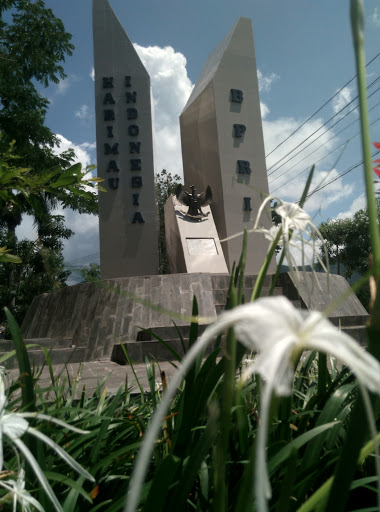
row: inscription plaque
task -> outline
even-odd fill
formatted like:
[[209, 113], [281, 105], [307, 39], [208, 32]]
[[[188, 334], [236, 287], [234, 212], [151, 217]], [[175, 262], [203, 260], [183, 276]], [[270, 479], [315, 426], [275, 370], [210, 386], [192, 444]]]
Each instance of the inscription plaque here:
[[190, 255], [216, 255], [218, 254], [215, 242], [213, 238], [186, 238], [188, 250]]

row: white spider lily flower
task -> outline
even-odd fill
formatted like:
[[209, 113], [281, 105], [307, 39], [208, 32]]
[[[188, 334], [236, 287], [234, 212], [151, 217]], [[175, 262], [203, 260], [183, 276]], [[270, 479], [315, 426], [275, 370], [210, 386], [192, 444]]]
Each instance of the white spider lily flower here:
[[19, 503], [23, 512], [32, 512], [33, 510], [37, 510], [40, 512], [45, 512], [44, 508], [41, 505], [36, 499], [31, 496], [29, 492], [25, 488], [25, 473], [23, 469], [20, 469], [17, 480], [10, 479], [5, 481], [0, 480], [0, 486], [6, 489], [13, 498], [13, 512], [17, 512], [17, 503]]
[[[263, 232], [266, 238], [273, 241], [281, 226], [282, 230], [282, 244], [287, 250], [293, 231], [298, 236], [298, 240], [306, 242], [304, 235], [308, 236], [312, 241], [319, 240], [322, 246], [326, 246], [323, 236], [313, 223], [311, 218], [298, 204], [283, 201], [273, 196], [269, 196], [264, 201], [260, 207], [255, 224], [252, 231], [258, 231]], [[281, 224], [278, 226], [274, 226], [269, 230], [259, 227], [262, 213], [268, 202], [274, 200], [278, 201], [278, 205], [273, 209], [281, 218]]]
[[280, 216], [282, 220], [281, 224], [285, 233], [287, 233], [291, 230], [305, 231], [309, 229], [312, 231], [317, 230], [313, 224], [310, 216], [297, 204], [284, 201], [277, 197], [270, 195], [264, 200], [259, 209], [258, 214], [253, 229], [258, 229], [263, 211], [271, 201], [277, 201], [274, 211]]
[[56, 443], [40, 431], [30, 426], [28, 422], [25, 418], [34, 418], [51, 422], [80, 434], [85, 434], [90, 432], [79, 429], [53, 417], [42, 414], [30, 412], [7, 412], [5, 408], [7, 404], [7, 400], [3, 376], [0, 374], [0, 472], [4, 465], [3, 449], [4, 437], [8, 438], [15, 447], [23, 454], [39, 480], [46, 493], [54, 505], [54, 509], [60, 512], [63, 511], [62, 507], [59, 502], [45, 476], [37, 461], [32, 453], [21, 439], [23, 435], [27, 433], [39, 439], [54, 450], [66, 463], [84, 477], [94, 482], [94, 478], [79, 464]]
[[242, 305], [221, 314], [215, 322], [207, 328], [201, 337], [192, 346], [185, 356], [172, 379], [153, 418], [138, 455], [129, 487], [125, 508], [125, 512], [135, 512], [153, 449], [162, 424], [162, 418], [166, 415], [170, 402], [187, 371], [207, 345], [228, 328], [234, 327], [237, 339], [251, 351], [256, 351], [258, 355], [244, 373], [244, 378], [253, 373], [259, 373], [264, 382], [261, 398], [260, 421], [257, 437], [255, 462], [256, 476], [254, 486], [257, 509], [261, 512], [267, 512], [267, 501], [270, 496], [270, 487], [266, 467], [266, 452], [267, 432], [269, 425], [269, 410], [272, 393], [285, 397], [291, 393], [294, 374], [294, 365], [297, 358], [303, 350], [315, 350], [330, 354], [349, 367], [357, 377], [362, 386], [376, 393], [380, 393], [380, 364], [374, 357], [360, 347], [358, 343], [335, 327], [318, 312], [308, 312], [295, 309], [289, 300], [283, 296], [261, 298], [251, 303]]
[[[311, 218], [298, 204], [283, 201], [275, 196], [268, 196], [263, 202], [260, 207], [253, 228], [247, 230], [247, 233], [262, 233], [272, 244], [275, 243], [282, 247], [288, 262], [290, 273], [296, 285], [300, 284], [301, 276], [298, 267], [300, 265], [305, 273], [306, 271], [306, 266], [310, 266], [312, 270], [312, 289], [307, 291], [310, 299], [315, 280], [319, 286], [317, 274], [314, 270], [314, 263], [316, 258], [325, 272], [329, 273], [328, 257], [325, 240], [318, 229], [313, 223]], [[268, 204], [273, 200], [277, 201], [274, 211], [281, 217], [281, 223], [277, 226], [273, 226], [268, 230], [261, 225], [263, 213], [267, 214]], [[295, 251], [299, 251], [301, 255], [301, 265], [297, 264], [294, 254]], [[319, 254], [318, 247], [322, 247], [325, 255], [326, 265]], [[229, 240], [239, 236], [243, 236], [243, 231], [224, 239]], [[311, 255], [307, 254], [309, 249]], [[278, 240], [279, 233], [281, 235]]]
[[[281, 229], [281, 235], [280, 240], [276, 242], [284, 251], [289, 267], [289, 271], [293, 280], [295, 285], [298, 286], [302, 278], [298, 267], [301, 266], [303, 271], [306, 272], [306, 267], [310, 266], [312, 273], [312, 283], [310, 290], [307, 281], [304, 282], [308, 295], [308, 301], [310, 303], [315, 281], [319, 287], [318, 276], [314, 269], [314, 263], [316, 259], [324, 271], [328, 274], [329, 270], [328, 257], [325, 240], [319, 230], [314, 225], [310, 216], [297, 204], [286, 202], [269, 195], [260, 207], [254, 227], [251, 231], [263, 233], [265, 237], [273, 244]], [[279, 201], [274, 210], [281, 219], [281, 223], [277, 226], [273, 226], [269, 230], [259, 226], [262, 214], [267, 203], [273, 200]], [[301, 253], [301, 265], [298, 264], [294, 255], [295, 251]], [[319, 254], [319, 245], [324, 250], [326, 265]]]
[[294, 230], [305, 231], [310, 227], [313, 229], [313, 224], [311, 218], [298, 204], [282, 201], [281, 200], [279, 206], [275, 206], [275, 212], [280, 215], [283, 220], [283, 225], [284, 231]]

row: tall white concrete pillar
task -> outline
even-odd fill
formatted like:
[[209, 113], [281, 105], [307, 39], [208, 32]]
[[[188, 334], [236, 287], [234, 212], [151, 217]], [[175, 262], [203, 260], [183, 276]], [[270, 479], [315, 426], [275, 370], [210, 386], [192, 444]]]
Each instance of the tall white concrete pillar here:
[[101, 279], [154, 274], [158, 274], [158, 230], [154, 186], [153, 143], [150, 78], [133, 46], [107, 0], [93, 0], [93, 27], [94, 49], [97, 156], [98, 176], [105, 180], [102, 184], [108, 192], [99, 194], [99, 218]]
[[[196, 185], [198, 191], [205, 190], [208, 184], [212, 187], [213, 201], [211, 207], [220, 239], [224, 239], [251, 227], [262, 201], [268, 195], [268, 184], [265, 158], [255, 55], [251, 20], [241, 17], [231, 31], [209, 57], [186, 105], [180, 117], [182, 150], [185, 185]], [[262, 264], [269, 245], [262, 235], [252, 233], [248, 238], [246, 273], [257, 274]], [[238, 262], [242, 246], [242, 238], [235, 238], [222, 243], [225, 258], [230, 271], [234, 261]], [[272, 225], [267, 211], [261, 225], [268, 227]], [[274, 264], [269, 271], [274, 272]]]

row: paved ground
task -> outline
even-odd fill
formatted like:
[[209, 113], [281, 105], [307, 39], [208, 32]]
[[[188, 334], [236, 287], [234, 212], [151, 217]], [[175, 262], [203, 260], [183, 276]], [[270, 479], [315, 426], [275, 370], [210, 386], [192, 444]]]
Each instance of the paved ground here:
[[[105, 382], [102, 388], [107, 387], [107, 392], [111, 394], [115, 394], [120, 386], [124, 386], [127, 378], [129, 387], [133, 393], [139, 393], [139, 389], [137, 384], [136, 379], [130, 366], [122, 366], [108, 360], [100, 360], [92, 362], [76, 363], [67, 365], [67, 369], [62, 365], [53, 365], [54, 374], [56, 378], [60, 377], [61, 383], [64, 379], [68, 380], [68, 374], [73, 384], [78, 378], [78, 384], [76, 394], [78, 399], [85, 384], [86, 396], [91, 396], [100, 384], [105, 380]], [[148, 392], [149, 386], [145, 364], [135, 364], [134, 369], [141, 386]], [[41, 388], [51, 386], [51, 380], [48, 368], [44, 367], [39, 382]], [[159, 368], [165, 372], [166, 378], [169, 378], [176, 370], [170, 362], [159, 362]], [[17, 380], [19, 374], [17, 369], [8, 371], [12, 380]], [[157, 384], [161, 382], [159, 369], [156, 367], [155, 375]]]

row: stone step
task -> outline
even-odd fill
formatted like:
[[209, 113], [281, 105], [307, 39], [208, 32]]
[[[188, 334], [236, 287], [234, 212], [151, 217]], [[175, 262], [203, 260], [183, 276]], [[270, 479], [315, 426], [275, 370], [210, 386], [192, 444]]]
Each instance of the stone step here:
[[[56, 348], [70, 348], [72, 344], [72, 337], [63, 337], [61, 338], [29, 338], [24, 340], [26, 344], [34, 344], [42, 346], [47, 349]], [[8, 352], [14, 350], [14, 343], [12, 340], [0, 339], [0, 352]], [[38, 350], [38, 348], [34, 346], [33, 350]]]
[[[296, 309], [300, 309], [303, 308], [303, 305], [301, 300], [292, 300], [291, 302]], [[215, 308], [217, 315], [221, 314], [224, 310], [225, 312], [225, 305], [217, 305], [216, 303]]]
[[[161, 326], [153, 327], [146, 331], [142, 330], [137, 333], [136, 341], [156, 341], [154, 334], [158, 336], [165, 341], [179, 339], [178, 330], [184, 339], [188, 339], [190, 332], [190, 325], [184, 326], [180, 326], [177, 328], [174, 325], [170, 326]], [[203, 333], [207, 325], [198, 325], [198, 331], [199, 335]], [[124, 341], [122, 337], [120, 341]]]
[[[228, 289], [230, 284], [230, 276], [225, 274], [211, 274], [211, 278], [214, 290], [219, 289]], [[243, 287], [253, 289], [254, 287], [258, 276], [252, 275], [246, 275], [243, 279]], [[272, 283], [272, 276], [268, 275], [264, 279], [264, 286], [269, 288]]]
[[345, 327], [365, 327], [367, 322], [369, 318], [368, 314], [366, 315], [362, 315], [340, 316], [333, 316], [329, 317], [329, 321], [331, 322], [338, 327], [340, 326]]
[[[169, 349], [155, 339], [143, 341], [128, 341], [114, 345], [111, 357], [111, 361], [123, 365], [128, 363], [121, 345], [123, 345], [133, 363], [141, 363], [145, 361], [145, 356], [149, 359], [154, 359], [160, 362], [175, 359]], [[346, 333], [356, 340], [361, 346], [367, 346], [367, 336], [365, 326], [358, 326], [354, 326], [342, 327], [342, 331]], [[165, 342], [178, 354], [183, 357], [184, 353], [180, 339], [171, 339], [167, 338]], [[206, 350], [206, 354], [211, 352], [212, 345]], [[188, 340], [184, 339], [185, 346], [187, 346]]]
[[[213, 291], [214, 301], [215, 305], [225, 305], [227, 300], [228, 290], [227, 288], [221, 288], [219, 289], [214, 289]], [[253, 291], [253, 287], [243, 287], [242, 292], [247, 303], [250, 299]], [[279, 295], [283, 295], [283, 289], [280, 287], [276, 287], [273, 291], [273, 295], [277, 296]], [[262, 290], [261, 296], [269, 296], [270, 287], [264, 287]]]
[[[85, 359], [85, 354], [86, 350], [85, 347], [72, 347], [68, 348], [53, 348], [50, 352], [50, 357], [52, 365], [62, 364], [66, 364], [83, 362]], [[41, 367], [46, 361], [44, 350], [38, 349], [36, 350], [31, 348], [32, 349], [28, 349], [28, 353], [31, 366]], [[16, 356], [12, 356], [12, 357], [2, 362], [1, 365], [8, 369], [18, 368], [18, 365]], [[0, 358], [10, 352], [8, 351], [4, 352], [0, 351]]]
[[[145, 361], [145, 357], [159, 361], [174, 361], [175, 358], [171, 352], [161, 343], [156, 340], [154, 341], [131, 341], [120, 344], [114, 344], [111, 356], [111, 361], [121, 364], [127, 364], [127, 360], [124, 353], [122, 346], [123, 345], [127, 352], [129, 357], [133, 363], [140, 363]], [[177, 340], [173, 340], [167, 341], [167, 344], [178, 354], [183, 357], [184, 353], [181, 342], [178, 338]]]
[[350, 336], [357, 341], [360, 345], [365, 346], [367, 346], [368, 342], [367, 332], [365, 326], [345, 326], [347, 327], [342, 327], [342, 329], [341, 330]]

